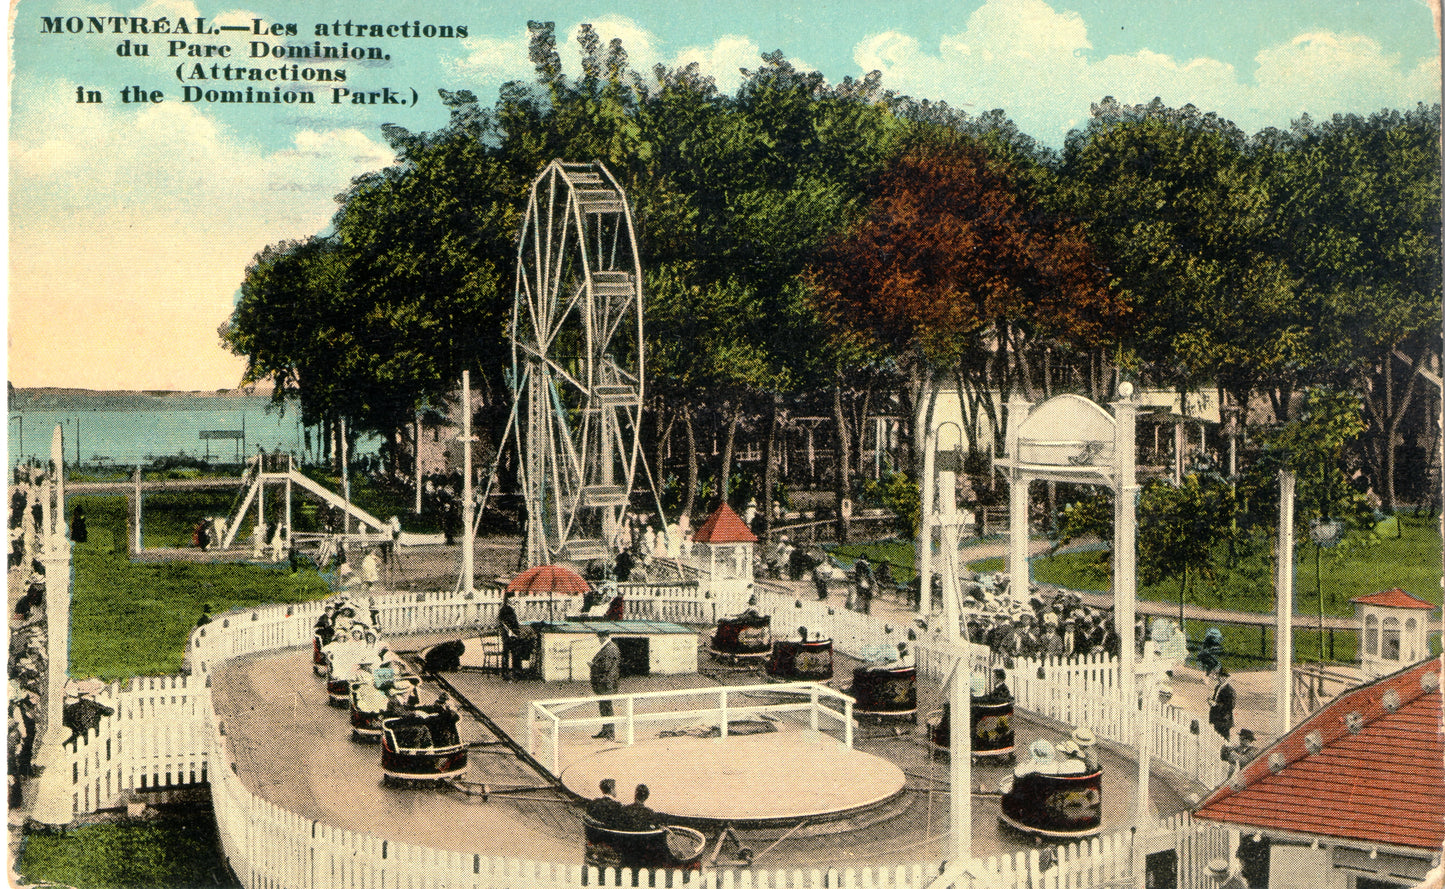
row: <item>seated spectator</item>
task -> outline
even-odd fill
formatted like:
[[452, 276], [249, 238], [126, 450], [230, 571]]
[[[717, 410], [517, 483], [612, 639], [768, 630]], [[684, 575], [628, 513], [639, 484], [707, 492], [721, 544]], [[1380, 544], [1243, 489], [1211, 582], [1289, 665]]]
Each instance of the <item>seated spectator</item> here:
[[980, 697], [980, 703], [994, 704], [1011, 702], [1014, 698], [1006, 682], [1006, 672], [1002, 669], [996, 668], [993, 673], [994, 681], [993, 688], [986, 694]]
[[617, 825], [619, 829], [631, 831], [644, 831], [653, 829], [658, 826], [656, 813], [645, 804], [649, 796], [649, 790], [645, 784], [638, 784], [635, 789], [634, 796], [634, 802], [621, 808]]
[[1238, 743], [1234, 746], [1224, 745], [1221, 750], [1221, 760], [1230, 763], [1229, 778], [1241, 770], [1258, 755], [1259, 749], [1255, 745], [1255, 734], [1248, 728], [1238, 730]]
[[1080, 756], [1085, 766], [1085, 774], [1091, 774], [1099, 770], [1100, 766], [1098, 758], [1096, 737], [1092, 731], [1084, 727], [1080, 727], [1075, 729], [1071, 736], [1071, 740], [1080, 750]]
[[616, 781], [610, 777], [600, 780], [599, 787], [602, 795], [590, 801], [587, 806], [585, 812], [590, 819], [604, 826], [613, 827], [617, 826], [620, 821], [623, 806], [616, 797]]
[[1015, 769], [1014, 776], [1019, 777], [1032, 773], [1051, 774], [1058, 774], [1058, 765], [1054, 758], [1054, 746], [1044, 739], [1038, 739], [1030, 747], [1031, 759], [1027, 762], [1019, 764]]
[[1071, 739], [1067, 739], [1056, 746], [1059, 757], [1055, 774], [1064, 775], [1079, 775], [1088, 774], [1087, 766], [1084, 761], [1082, 752], [1078, 744]]

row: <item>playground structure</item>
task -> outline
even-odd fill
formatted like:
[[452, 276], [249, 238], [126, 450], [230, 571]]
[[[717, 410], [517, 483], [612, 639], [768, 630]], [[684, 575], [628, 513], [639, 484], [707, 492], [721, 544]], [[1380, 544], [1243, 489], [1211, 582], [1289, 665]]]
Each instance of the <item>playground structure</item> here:
[[[233, 547], [247, 515], [254, 505], [256, 521], [252, 534], [253, 539], [279, 553], [295, 548], [315, 547], [320, 562], [335, 554], [336, 547], [357, 543], [362, 545], [397, 542], [399, 537], [392, 523], [380, 519], [354, 503], [343, 494], [338, 494], [298, 471], [290, 455], [269, 455], [259, 452], [247, 466], [241, 477], [241, 492], [236, 509], [225, 521], [224, 531], [219, 540], [219, 548], [224, 550]], [[302, 493], [341, 513], [343, 520], [342, 529], [328, 533], [300, 533], [293, 530], [293, 494]], [[266, 520], [268, 489], [281, 488], [282, 513], [274, 529], [269, 527]]]

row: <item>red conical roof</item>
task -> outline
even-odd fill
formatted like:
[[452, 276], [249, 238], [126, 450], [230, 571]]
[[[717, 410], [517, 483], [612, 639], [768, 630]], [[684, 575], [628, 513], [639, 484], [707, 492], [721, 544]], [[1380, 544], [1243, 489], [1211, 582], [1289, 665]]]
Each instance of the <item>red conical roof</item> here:
[[710, 544], [755, 543], [758, 539], [742, 520], [724, 501], [703, 524], [693, 536], [694, 542]]
[[1350, 601], [1358, 604], [1426, 610], [1433, 610], [1434, 606], [1427, 601], [1418, 598], [1398, 588], [1388, 590], [1354, 598]]

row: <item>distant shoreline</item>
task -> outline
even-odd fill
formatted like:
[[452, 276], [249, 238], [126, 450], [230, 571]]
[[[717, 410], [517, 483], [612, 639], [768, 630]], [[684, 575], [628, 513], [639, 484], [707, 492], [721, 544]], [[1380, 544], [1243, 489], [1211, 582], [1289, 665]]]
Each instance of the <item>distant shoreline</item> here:
[[172, 411], [254, 409], [271, 404], [271, 387], [265, 389], [171, 390], [100, 390], [60, 387], [10, 388], [8, 395], [8, 410], [19, 413], [97, 411], [142, 411], [149, 410]]

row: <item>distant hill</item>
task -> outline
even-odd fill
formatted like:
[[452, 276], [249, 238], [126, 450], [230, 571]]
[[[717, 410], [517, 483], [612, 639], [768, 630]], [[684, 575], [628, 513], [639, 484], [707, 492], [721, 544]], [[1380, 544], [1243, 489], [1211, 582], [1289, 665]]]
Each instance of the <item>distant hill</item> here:
[[45, 387], [41, 388], [10, 388], [8, 410], [21, 412], [34, 411], [64, 411], [99, 410], [120, 411], [143, 410], [212, 410], [233, 407], [238, 399], [253, 403], [269, 401], [271, 393], [269, 389], [244, 390], [234, 389], [193, 391], [96, 390]]

